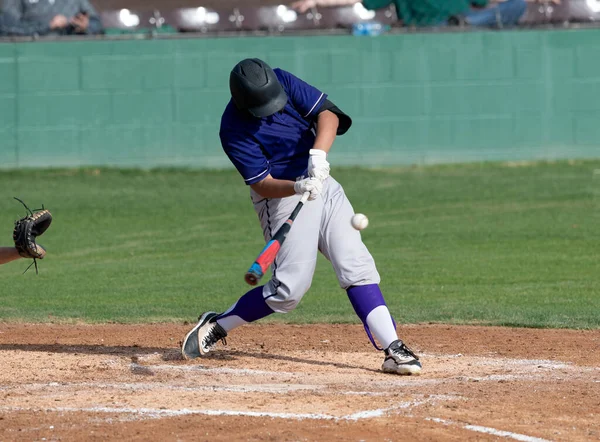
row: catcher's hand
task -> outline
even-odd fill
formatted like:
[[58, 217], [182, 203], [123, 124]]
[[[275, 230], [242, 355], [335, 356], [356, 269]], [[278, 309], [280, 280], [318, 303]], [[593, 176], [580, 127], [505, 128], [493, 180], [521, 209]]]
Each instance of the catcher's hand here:
[[52, 221], [52, 216], [49, 210], [41, 210], [32, 213], [16, 221], [13, 233], [13, 238], [16, 248], [21, 256], [25, 258], [43, 259], [46, 253], [43, 247], [36, 243], [36, 238], [44, 233], [48, 228]]

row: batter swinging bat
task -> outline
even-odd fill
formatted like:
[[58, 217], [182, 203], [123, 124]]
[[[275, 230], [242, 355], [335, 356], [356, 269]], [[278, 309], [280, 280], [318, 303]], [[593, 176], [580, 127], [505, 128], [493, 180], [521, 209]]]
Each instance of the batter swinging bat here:
[[307, 200], [311, 193], [306, 191], [284, 224], [279, 229], [272, 238], [266, 245], [245, 275], [245, 281], [250, 285], [255, 286], [274, 261], [276, 256], [287, 236], [298, 213]]

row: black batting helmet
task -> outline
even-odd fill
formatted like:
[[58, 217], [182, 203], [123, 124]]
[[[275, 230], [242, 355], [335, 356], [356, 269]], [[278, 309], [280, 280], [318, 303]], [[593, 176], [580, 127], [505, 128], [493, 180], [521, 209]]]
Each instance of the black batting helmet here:
[[236, 65], [231, 72], [230, 77], [230, 90], [234, 102], [239, 109], [246, 110], [256, 117], [265, 117], [274, 114], [283, 109], [287, 102], [287, 96], [274, 71], [264, 61], [255, 58], [243, 60]]

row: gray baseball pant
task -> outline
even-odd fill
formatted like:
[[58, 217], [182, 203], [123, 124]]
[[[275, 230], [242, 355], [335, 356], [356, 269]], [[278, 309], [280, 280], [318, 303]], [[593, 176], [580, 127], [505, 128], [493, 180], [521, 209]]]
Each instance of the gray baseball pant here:
[[[268, 306], [275, 312], [284, 313], [293, 310], [298, 304], [311, 285], [319, 251], [331, 262], [342, 290], [359, 285], [377, 284], [381, 281], [373, 259], [362, 240], [360, 233], [352, 227], [350, 221], [355, 212], [342, 187], [332, 176], [324, 182], [323, 192], [316, 200], [307, 202], [298, 215], [272, 266], [272, 279], [263, 287], [263, 296]], [[251, 190], [251, 196], [263, 230], [265, 241], [269, 240], [287, 219], [300, 199], [300, 195], [283, 198], [266, 199]]]

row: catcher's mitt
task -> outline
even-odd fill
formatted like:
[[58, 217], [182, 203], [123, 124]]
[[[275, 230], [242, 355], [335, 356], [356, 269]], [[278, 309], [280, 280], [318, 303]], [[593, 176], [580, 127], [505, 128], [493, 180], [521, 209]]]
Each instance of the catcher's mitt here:
[[49, 210], [44, 209], [34, 212], [32, 211], [23, 203], [29, 212], [28, 215], [16, 221], [13, 233], [13, 238], [16, 248], [21, 256], [25, 258], [42, 259], [45, 254], [45, 250], [36, 244], [36, 238], [44, 233], [48, 228], [52, 221], [52, 216]]

